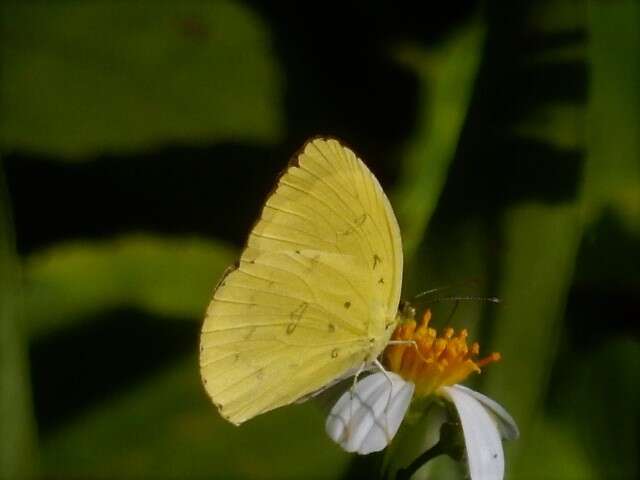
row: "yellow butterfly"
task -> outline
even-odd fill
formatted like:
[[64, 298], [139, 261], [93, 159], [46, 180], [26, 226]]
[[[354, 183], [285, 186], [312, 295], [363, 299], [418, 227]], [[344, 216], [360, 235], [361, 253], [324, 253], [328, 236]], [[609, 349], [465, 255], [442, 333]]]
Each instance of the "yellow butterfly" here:
[[200, 344], [200, 365], [202, 380], [206, 390], [224, 418], [238, 425], [257, 415], [299, 400], [375, 361], [386, 345], [395, 327], [401, 287], [403, 260], [399, 227], [389, 202], [376, 178], [354, 152], [333, 139], [316, 138], [308, 141], [279, 179], [249, 237], [238, 263], [227, 272], [217, 286], [202, 328]]

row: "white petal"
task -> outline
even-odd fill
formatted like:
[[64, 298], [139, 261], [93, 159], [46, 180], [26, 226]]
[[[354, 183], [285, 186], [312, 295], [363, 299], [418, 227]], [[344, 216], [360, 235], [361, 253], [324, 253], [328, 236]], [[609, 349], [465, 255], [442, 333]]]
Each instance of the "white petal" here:
[[328, 435], [346, 451], [366, 454], [384, 449], [391, 441], [395, 435], [405, 415], [412, 398], [415, 387], [413, 383], [407, 382], [395, 373], [389, 372], [377, 372], [359, 381], [353, 389], [349, 389], [341, 396], [332, 409], [327, 419], [325, 427]]
[[483, 394], [462, 385], [456, 385], [455, 387], [473, 396], [488, 409], [494, 414], [498, 422], [498, 426], [502, 437], [507, 440], [516, 440], [519, 436], [519, 430], [512, 416], [497, 402]]
[[441, 390], [455, 405], [461, 422], [465, 441], [469, 471], [471, 480], [502, 480], [504, 475], [504, 457], [502, 444], [497, 424], [491, 413], [474, 396], [469, 394], [466, 390], [456, 385], [451, 387], [442, 387]]

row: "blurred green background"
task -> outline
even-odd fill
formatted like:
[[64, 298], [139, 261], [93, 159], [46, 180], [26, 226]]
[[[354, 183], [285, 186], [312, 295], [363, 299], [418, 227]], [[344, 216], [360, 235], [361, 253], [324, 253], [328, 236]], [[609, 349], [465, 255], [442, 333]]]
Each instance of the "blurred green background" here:
[[278, 173], [307, 138], [320, 133], [337, 136], [352, 146], [382, 181], [401, 223], [406, 255], [404, 297], [435, 287], [453, 286], [453, 293], [501, 296], [502, 305], [463, 304], [452, 319], [454, 327], [469, 327], [486, 351], [501, 351], [504, 360], [470, 383], [508, 407], [521, 427], [521, 439], [507, 446], [508, 479], [590, 479], [637, 478], [639, 473], [640, 325], [640, 1], [464, 1], [398, 7], [386, 2], [308, 4], [250, 1], [182, 2], [2, 2], [0, 14], [0, 478], [342, 478], [363, 476], [373, 461], [344, 454], [323, 433], [323, 408], [312, 402], [280, 409], [237, 428], [221, 420], [200, 386], [196, 350], [202, 316], [220, 273], [234, 260]]

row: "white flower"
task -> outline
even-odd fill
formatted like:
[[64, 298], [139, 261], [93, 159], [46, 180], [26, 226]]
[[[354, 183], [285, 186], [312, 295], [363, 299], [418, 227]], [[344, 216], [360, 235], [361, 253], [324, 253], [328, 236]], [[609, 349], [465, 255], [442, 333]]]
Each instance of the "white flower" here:
[[[419, 322], [415, 321], [413, 308], [400, 311], [400, 322], [383, 354], [383, 360], [389, 371], [382, 370], [359, 381], [338, 400], [327, 419], [326, 430], [330, 437], [347, 451], [365, 454], [384, 449], [391, 442], [404, 418], [414, 397], [423, 399], [438, 398], [451, 403], [457, 412], [462, 429], [469, 472], [472, 480], [501, 480], [504, 475], [504, 457], [501, 439], [516, 439], [519, 434], [513, 418], [496, 402], [481, 394], [458, 384], [473, 373], [480, 373], [483, 366], [500, 360], [500, 353], [493, 353], [483, 358], [477, 358], [480, 350], [478, 342], [467, 345], [468, 332], [464, 329], [457, 333], [451, 328], [445, 328], [441, 335], [429, 325], [432, 313], [428, 308]], [[456, 441], [442, 439], [438, 450], [432, 450], [434, 455], [445, 450], [447, 444]], [[429, 432], [440, 433], [440, 424], [427, 427]], [[424, 450], [430, 450], [434, 445], [424, 445]]]
[[332, 409], [326, 421], [326, 430], [330, 437], [348, 452], [356, 452], [360, 454], [367, 454], [384, 449], [391, 441], [395, 435], [406, 413], [414, 393], [415, 387], [412, 383], [406, 382], [398, 375], [392, 372], [388, 372], [388, 377], [380, 372], [368, 376], [358, 382], [352, 391], [348, 390], [341, 396]]
[[[394, 437], [408, 409], [415, 390], [415, 385], [392, 372], [377, 372], [357, 382], [354, 387], [343, 394], [333, 407], [326, 421], [326, 430], [330, 437], [347, 451], [365, 454], [384, 449]], [[436, 394], [450, 401], [456, 408], [463, 431], [469, 471], [471, 480], [502, 480], [504, 473], [504, 457], [501, 438], [513, 440], [519, 436], [518, 429], [513, 419], [501, 405], [484, 395], [461, 385], [441, 386]]]

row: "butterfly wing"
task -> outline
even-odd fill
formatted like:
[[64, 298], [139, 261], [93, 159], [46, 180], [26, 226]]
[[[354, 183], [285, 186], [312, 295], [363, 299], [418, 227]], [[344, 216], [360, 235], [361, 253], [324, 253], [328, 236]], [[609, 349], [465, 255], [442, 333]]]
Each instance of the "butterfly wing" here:
[[201, 336], [201, 373], [206, 390], [225, 418], [237, 424], [277, 407], [288, 404], [316, 390], [365, 361], [373, 361], [384, 347], [393, 329], [400, 293], [402, 270], [402, 255], [399, 229], [388, 200], [374, 176], [353, 152], [336, 141], [317, 138], [309, 142], [279, 180], [250, 235], [237, 267], [221, 281], [208, 308]]

